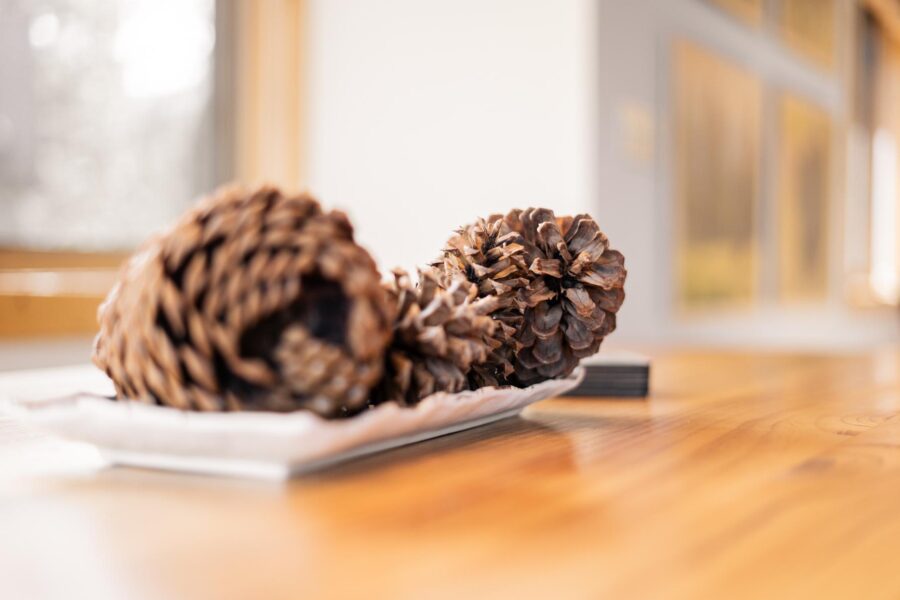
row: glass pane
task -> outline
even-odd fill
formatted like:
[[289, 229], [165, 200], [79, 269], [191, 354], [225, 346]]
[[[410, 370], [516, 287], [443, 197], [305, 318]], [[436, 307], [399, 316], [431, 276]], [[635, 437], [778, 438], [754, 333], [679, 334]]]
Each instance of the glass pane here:
[[779, 15], [781, 30], [787, 44], [795, 50], [829, 70], [834, 67], [836, 50], [836, 8], [834, 0], [781, 0]]
[[779, 164], [780, 170], [778, 202], [780, 266], [780, 295], [783, 300], [825, 300], [827, 296], [829, 245], [829, 215], [831, 196], [831, 120], [829, 115], [809, 102], [792, 95], [785, 95], [780, 101], [780, 141]]
[[127, 248], [177, 215], [196, 194], [209, 186], [212, 173], [211, 108], [214, 0], [125, 0], [97, 2], [89, 0], [0, 0], [0, 143], [0, 244], [44, 248], [106, 249]]
[[677, 278], [680, 304], [688, 308], [715, 305], [723, 306], [748, 304], [755, 298], [757, 285], [757, 210], [759, 194], [761, 83], [754, 75], [691, 43], [681, 42], [675, 45], [675, 171], [677, 231]]

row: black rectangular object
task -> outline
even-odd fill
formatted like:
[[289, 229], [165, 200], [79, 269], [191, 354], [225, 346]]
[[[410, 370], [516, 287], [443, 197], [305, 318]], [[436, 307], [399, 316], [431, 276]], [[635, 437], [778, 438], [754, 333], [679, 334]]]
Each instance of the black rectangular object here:
[[650, 364], [648, 359], [637, 355], [625, 354], [609, 354], [596, 357], [581, 364], [585, 371], [585, 378], [579, 386], [566, 393], [565, 396], [622, 397], [646, 397], [649, 392], [649, 382]]

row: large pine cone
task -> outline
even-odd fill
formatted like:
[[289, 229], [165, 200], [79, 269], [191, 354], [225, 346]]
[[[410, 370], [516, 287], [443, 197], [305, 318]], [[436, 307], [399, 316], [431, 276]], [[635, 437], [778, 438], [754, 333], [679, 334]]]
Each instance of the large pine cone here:
[[608, 247], [608, 241], [593, 219], [586, 215], [556, 218], [552, 210], [531, 208], [524, 211], [514, 210], [504, 217], [496, 215], [460, 230], [448, 243], [441, 260], [433, 265], [449, 277], [461, 273], [478, 286], [480, 295], [493, 295], [500, 298], [499, 311], [493, 316], [506, 325], [504, 331], [515, 330], [507, 339], [516, 373], [511, 382], [522, 386], [570, 374], [581, 359], [597, 352], [603, 339], [616, 328], [615, 315], [624, 300], [624, 283], [626, 275], [623, 255]]
[[287, 195], [270, 186], [252, 190], [229, 186], [200, 201], [166, 233], [148, 241], [124, 268], [120, 281], [99, 310], [100, 330], [95, 342], [94, 362], [110, 376], [120, 397], [195, 410], [257, 410], [290, 411], [304, 408], [326, 417], [348, 416], [366, 407], [370, 390], [380, 379], [385, 349], [390, 339], [395, 305], [380, 284], [379, 274], [369, 254], [354, 242], [352, 228], [342, 212], [324, 213], [318, 203], [307, 195]]
[[373, 402], [395, 401], [402, 405], [414, 405], [430, 394], [441, 391], [455, 392], [490, 383], [488, 373], [481, 369], [493, 352], [503, 344], [494, 337], [495, 321], [487, 314], [496, 309], [496, 300], [492, 298], [477, 299], [477, 289], [464, 279], [455, 279], [446, 288], [442, 286], [436, 273], [429, 271], [419, 271], [419, 286], [413, 286], [407, 274], [401, 270], [395, 270], [395, 279], [387, 288], [396, 300], [398, 311], [394, 329], [394, 337], [386, 356], [385, 375]]

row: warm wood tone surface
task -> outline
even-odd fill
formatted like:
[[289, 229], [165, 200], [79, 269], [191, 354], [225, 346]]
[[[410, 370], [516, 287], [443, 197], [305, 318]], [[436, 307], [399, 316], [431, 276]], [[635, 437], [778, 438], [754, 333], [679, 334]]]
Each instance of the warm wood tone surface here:
[[297, 190], [305, 181], [305, 160], [303, 140], [305, 135], [303, 88], [307, 53], [306, 0], [282, 0], [266, 2], [236, 0], [234, 6], [236, 64], [235, 81], [235, 179], [244, 182], [266, 181]]
[[96, 311], [101, 301], [112, 286], [118, 272], [127, 255], [120, 252], [85, 252], [43, 251], [0, 247], [0, 338], [15, 338], [80, 334], [93, 334], [97, 329]]
[[129, 254], [123, 252], [85, 252], [32, 250], [8, 247], [0, 247], [0, 270], [23, 269], [103, 269], [118, 270]]
[[102, 295], [90, 296], [62, 295], [44, 296], [14, 293], [10, 294], [0, 293], [0, 339], [6, 338], [17, 339], [37, 337], [50, 337], [70, 335], [89, 335], [95, 333], [98, 329], [96, 314], [103, 297]]
[[900, 351], [829, 357], [719, 353], [658, 354], [653, 365], [653, 395], [648, 401], [560, 399], [540, 403], [519, 418], [379, 455], [280, 486], [122, 469], [93, 472], [79, 468], [78, 457], [6, 420], [0, 423], [0, 598], [14, 597], [9, 588], [31, 577], [62, 598], [76, 590], [92, 598], [472, 598], [489, 596], [519, 598], [899, 598], [900, 591]]

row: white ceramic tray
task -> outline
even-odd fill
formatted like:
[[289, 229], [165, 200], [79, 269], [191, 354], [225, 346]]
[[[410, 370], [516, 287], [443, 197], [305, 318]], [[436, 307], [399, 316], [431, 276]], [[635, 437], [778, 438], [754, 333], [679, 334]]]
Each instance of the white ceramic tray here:
[[93, 444], [111, 463], [153, 468], [230, 476], [281, 479], [353, 458], [467, 429], [516, 415], [529, 404], [561, 394], [578, 385], [585, 373], [579, 368], [567, 378], [547, 381], [522, 389], [506, 387], [486, 388], [454, 394], [440, 393], [430, 396], [413, 408], [402, 408], [392, 404], [385, 404], [346, 420], [326, 420], [304, 410], [287, 414], [263, 413], [210, 413], [190, 412], [133, 402], [117, 402], [95, 393], [80, 393], [56, 399], [12, 398], [8, 403], [8, 409], [36, 428], [69, 439]]

